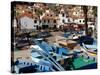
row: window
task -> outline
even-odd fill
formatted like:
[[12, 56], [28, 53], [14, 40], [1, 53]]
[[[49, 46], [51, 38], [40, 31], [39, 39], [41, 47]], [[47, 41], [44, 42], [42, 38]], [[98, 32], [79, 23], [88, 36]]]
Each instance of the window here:
[[24, 63], [25, 65], [25, 62]]
[[70, 22], [70, 19], [68, 19], [68, 22]]
[[63, 12], [62, 16], [64, 17], [65, 15]]
[[36, 12], [38, 10], [35, 9], [34, 11]]
[[66, 15], [66, 17], [67, 19], [68, 15]]
[[35, 19], [37, 19], [36, 17]]
[[40, 22], [41, 24], [41, 19]]
[[49, 24], [50, 20], [48, 20], [48, 22]]
[[34, 20], [34, 23], [37, 23], [37, 20]]
[[90, 24], [91, 26], [93, 25], [91, 24]]
[[81, 19], [79, 22], [81, 23]]
[[85, 22], [85, 20], [82, 21]]
[[65, 20], [63, 18], [62, 22], [65, 23]]
[[26, 64], [29, 65], [29, 63]]
[[44, 20], [44, 22], [45, 24], [46, 20]]
[[48, 13], [47, 16], [49, 16]]
[[32, 62], [31, 65], [32, 67]]
[[54, 23], [56, 23], [56, 20], [54, 20]]

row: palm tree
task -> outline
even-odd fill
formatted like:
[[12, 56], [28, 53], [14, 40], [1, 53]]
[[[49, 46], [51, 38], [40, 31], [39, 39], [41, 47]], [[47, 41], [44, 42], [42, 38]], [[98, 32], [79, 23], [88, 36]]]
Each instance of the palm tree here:
[[98, 15], [97, 14], [97, 7], [95, 6], [94, 5], [92, 9], [93, 11], [95, 24], [94, 34], [94, 38], [97, 38], [97, 23], [96, 19]]
[[97, 7], [95, 6], [93, 6], [93, 13], [96, 18], [97, 16]]
[[88, 10], [88, 6], [82, 6], [83, 12], [84, 12], [85, 20], [85, 33], [87, 36], [88, 32], [88, 24], [87, 23], [88, 19], [87, 14]]

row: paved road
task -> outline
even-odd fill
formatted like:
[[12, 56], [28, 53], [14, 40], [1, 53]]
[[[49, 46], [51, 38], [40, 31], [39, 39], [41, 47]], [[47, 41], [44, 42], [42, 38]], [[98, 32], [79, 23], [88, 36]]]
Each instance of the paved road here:
[[47, 38], [48, 40], [48, 42], [53, 43], [57, 40], [55, 40], [56, 38], [56, 36], [60, 36], [64, 33], [60, 31], [56, 31], [58, 32], [51, 32], [52, 36]]
[[15, 60], [19, 58], [31, 60], [30, 56], [31, 54], [30, 55], [31, 51], [32, 50], [27, 49], [29, 50], [24, 50], [14, 51], [14, 61], [17, 61]]

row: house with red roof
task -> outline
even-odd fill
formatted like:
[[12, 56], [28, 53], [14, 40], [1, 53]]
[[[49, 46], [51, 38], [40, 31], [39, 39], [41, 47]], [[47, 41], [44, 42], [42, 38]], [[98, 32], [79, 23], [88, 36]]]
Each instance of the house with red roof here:
[[50, 10], [46, 10], [44, 14], [43, 12], [43, 15], [40, 16], [41, 21], [42, 25], [43, 30], [44, 29], [49, 28], [57, 28], [58, 22], [58, 18], [54, 12]]
[[37, 15], [34, 13], [25, 11], [23, 14], [21, 14], [19, 18], [20, 22], [20, 26], [21, 30], [26, 30], [33, 31], [37, 29], [39, 25], [39, 19], [38, 15]]

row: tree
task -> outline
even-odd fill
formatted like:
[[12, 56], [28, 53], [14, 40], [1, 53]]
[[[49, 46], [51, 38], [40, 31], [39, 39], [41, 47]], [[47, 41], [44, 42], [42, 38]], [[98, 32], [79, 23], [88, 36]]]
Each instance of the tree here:
[[97, 23], [96, 19], [98, 15], [97, 14], [97, 7], [95, 6], [94, 5], [92, 9], [93, 11], [95, 24], [94, 34], [93, 32], [95, 38], [97, 38]]
[[93, 13], [96, 18], [97, 16], [97, 7], [95, 6], [93, 6]]
[[88, 6], [82, 6], [83, 12], [84, 12], [85, 20], [85, 33], [87, 36], [88, 32], [88, 24], [87, 23], [88, 19], [87, 14], [88, 10]]
[[44, 11], [41, 9], [36, 9], [36, 14], [38, 15], [42, 15]]

